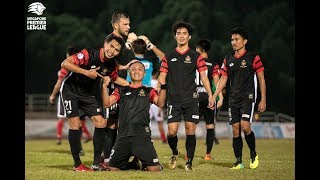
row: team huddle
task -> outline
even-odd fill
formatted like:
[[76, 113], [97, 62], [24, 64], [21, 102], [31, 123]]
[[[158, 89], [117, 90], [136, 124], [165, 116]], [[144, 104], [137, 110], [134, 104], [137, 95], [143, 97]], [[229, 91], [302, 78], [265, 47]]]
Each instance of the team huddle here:
[[[193, 162], [196, 146], [196, 138], [195, 133], [201, 116], [205, 119], [207, 129], [206, 142], [207, 147], [204, 159], [208, 161], [213, 160], [211, 152], [215, 138], [215, 123], [217, 110], [222, 106], [224, 97], [222, 91], [230, 80], [228, 85], [230, 89], [228, 106], [229, 116], [229, 124], [232, 125], [233, 135], [232, 145], [236, 161], [231, 170], [243, 169], [242, 154], [243, 143], [241, 135], [242, 130], [250, 151], [250, 169], [258, 168], [259, 161], [255, 143], [255, 136], [251, 128], [251, 124], [257, 98], [257, 77], [259, 81], [261, 99], [256, 110], [263, 113], [266, 109], [266, 88], [264, 76], [264, 67], [259, 55], [255, 53], [247, 52], [245, 46], [248, 40], [248, 32], [242, 27], [234, 28], [231, 32], [231, 43], [234, 53], [226, 56], [221, 66], [216, 62], [209, 59], [208, 54], [211, 45], [209, 40], [203, 39], [197, 41], [195, 50], [190, 48], [189, 43], [192, 33], [192, 25], [186, 22], [178, 21], [172, 25], [172, 32], [177, 43], [176, 47], [170, 51], [164, 53], [144, 35], [137, 35], [130, 31], [130, 19], [128, 15], [122, 12], [114, 12], [111, 22], [114, 31], [107, 35], [101, 48], [85, 48], [67, 57], [61, 64], [61, 68], [66, 72], [64, 77], [61, 81], [60, 96], [69, 125], [68, 139], [72, 156], [74, 161], [74, 171], [114, 171], [132, 169], [137, 169], [149, 171], [162, 171], [163, 165], [159, 161], [156, 149], [153, 144], [150, 124], [151, 118], [159, 117], [163, 108], [167, 108], [167, 134], [164, 133], [160, 118], [159, 123], [160, 136], [163, 142], [168, 144], [172, 152], [172, 156], [168, 160], [168, 169], [176, 169], [180, 152], [177, 147], [178, 141], [177, 133], [182, 119], [185, 124], [186, 139], [185, 144], [185, 171], [193, 171]], [[90, 118], [94, 126], [93, 141], [94, 155], [91, 167], [84, 165], [81, 160], [81, 119], [86, 116]], [[160, 69], [144, 55], [149, 51], [153, 52], [159, 59]]]

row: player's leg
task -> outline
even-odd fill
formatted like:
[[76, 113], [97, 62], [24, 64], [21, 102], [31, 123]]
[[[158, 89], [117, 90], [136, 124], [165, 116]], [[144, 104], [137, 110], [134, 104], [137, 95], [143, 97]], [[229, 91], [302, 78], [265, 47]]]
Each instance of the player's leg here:
[[247, 102], [249, 103], [245, 104], [241, 111], [242, 111], [242, 115], [241, 126], [243, 130], [245, 137], [245, 139], [250, 150], [250, 159], [251, 157], [250, 164], [250, 168], [253, 169], [257, 168], [258, 164], [259, 166], [259, 161], [258, 156], [256, 152], [256, 148], [255, 137], [254, 133], [251, 128], [251, 124], [253, 119], [255, 103]]
[[185, 169], [187, 171], [191, 171], [192, 169], [192, 164], [194, 156], [196, 145], [196, 138], [195, 133], [197, 125], [199, 122], [199, 107], [198, 102], [192, 102], [183, 105], [183, 109], [184, 109], [183, 113], [185, 124], [186, 139], [185, 146], [187, 154], [188, 160], [187, 158]]
[[177, 163], [179, 152], [177, 148], [178, 141], [177, 132], [179, 127], [181, 112], [181, 104], [170, 104], [167, 106], [168, 110], [167, 109], [168, 117], [168, 133], [167, 138], [169, 146], [172, 151], [172, 156], [170, 157], [169, 164], [169, 168], [171, 169], [175, 169], [177, 165]]

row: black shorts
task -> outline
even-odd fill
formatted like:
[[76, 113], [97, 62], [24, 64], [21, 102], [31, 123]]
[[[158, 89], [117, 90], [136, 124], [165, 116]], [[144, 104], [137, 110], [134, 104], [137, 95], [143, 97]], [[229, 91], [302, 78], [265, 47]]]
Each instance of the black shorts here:
[[117, 103], [113, 105], [109, 108], [104, 108], [104, 118], [107, 119], [118, 119], [119, 115], [119, 110], [118, 103]]
[[185, 121], [192, 122], [196, 124], [199, 123], [199, 106], [198, 102], [190, 102], [188, 103], [183, 103], [169, 104], [168, 102], [167, 109], [168, 120], [167, 122], [168, 124], [174, 122], [181, 122], [181, 116], [183, 116], [183, 118]]
[[68, 118], [85, 115], [89, 116], [89, 117], [98, 115], [102, 115], [101, 109], [95, 97], [89, 93], [83, 92], [75, 92], [69, 89], [69, 85], [65, 84], [63, 88], [61, 93], [63, 102], [64, 102], [64, 106], [66, 111], [66, 117]]
[[208, 94], [205, 92], [200, 92], [202, 93], [198, 93], [199, 97], [199, 117], [203, 116], [206, 124], [214, 124], [215, 122], [215, 114], [216, 108], [213, 110], [207, 107], [209, 102], [208, 101]]
[[231, 125], [235, 123], [240, 122], [240, 120], [242, 120], [247, 121], [251, 123], [253, 118], [255, 103], [251, 101], [247, 100], [248, 101], [242, 101], [242, 103], [234, 104], [229, 106], [228, 110], [229, 120], [229, 125]]
[[160, 164], [159, 161], [158, 157], [151, 138], [150, 136], [131, 136], [129, 137], [125, 137], [117, 139], [111, 151], [109, 166], [114, 167], [116, 167], [123, 170], [127, 169], [128, 162], [130, 157], [133, 156], [137, 157], [141, 162], [143, 166], [155, 166]]

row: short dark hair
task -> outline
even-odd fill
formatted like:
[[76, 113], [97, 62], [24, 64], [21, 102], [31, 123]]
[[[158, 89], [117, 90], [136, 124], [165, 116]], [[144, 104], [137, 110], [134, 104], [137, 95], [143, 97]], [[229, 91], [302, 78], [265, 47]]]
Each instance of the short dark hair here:
[[130, 19], [129, 15], [126, 14], [126, 13], [119, 11], [115, 11], [117, 12], [114, 12], [112, 16], [111, 25], [113, 26], [114, 23], [118, 23], [119, 22], [121, 18], [126, 18]]
[[70, 56], [74, 54], [75, 54], [81, 50], [79, 49], [78, 48], [69, 46], [66, 50], [66, 54], [68, 54]]
[[175, 35], [177, 31], [177, 30], [181, 28], [186, 28], [188, 31], [189, 35], [193, 34], [192, 33], [192, 25], [189, 23], [183, 21], [180, 21], [176, 22], [176, 23], [172, 25], [172, 31]]
[[123, 39], [122, 38], [122, 37], [117, 36], [111, 33], [112, 34], [107, 35], [105, 39], [104, 38], [104, 43], [107, 42], [108, 43], [114, 39], [115, 40], [121, 45], [121, 49], [124, 45], [125, 44]]
[[235, 28], [231, 30], [231, 35], [234, 34], [239, 34], [243, 39], [247, 39], [248, 41], [248, 32], [246, 28], [239, 26], [240, 27], [235, 27]]
[[128, 70], [133, 64], [138, 63], [143, 65], [145, 71], [145, 65], [140, 61], [136, 61], [130, 64]]
[[203, 39], [199, 40], [196, 44], [196, 47], [200, 48], [201, 51], [208, 52], [210, 50], [211, 46], [211, 42], [207, 39]]
[[132, 48], [134, 53], [139, 54], [145, 54], [147, 50], [147, 46], [144, 40], [142, 39], [137, 39], [133, 41], [132, 44]]

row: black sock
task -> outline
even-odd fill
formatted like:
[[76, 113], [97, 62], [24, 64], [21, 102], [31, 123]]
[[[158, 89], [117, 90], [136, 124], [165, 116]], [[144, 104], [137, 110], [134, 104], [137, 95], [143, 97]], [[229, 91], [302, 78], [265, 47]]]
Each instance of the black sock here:
[[106, 142], [104, 146], [104, 156], [105, 160], [107, 157], [108, 159], [111, 153], [111, 150], [113, 146], [115, 141], [115, 137], [117, 132], [116, 132], [117, 130], [106, 127]]
[[170, 137], [172, 136], [167, 135], [168, 143], [172, 151], [173, 155], [178, 155], [177, 145], [178, 141], [177, 135]]
[[99, 128], [95, 127], [93, 137], [94, 154], [94, 164], [98, 164], [100, 159], [103, 148], [106, 142], [106, 137], [105, 128]]
[[68, 139], [71, 151], [72, 156], [74, 160], [74, 167], [77, 167], [82, 164], [81, 160], [79, 155], [80, 151], [81, 142], [79, 137], [81, 136], [79, 130], [75, 130], [69, 129], [68, 135]]
[[210, 154], [213, 146], [214, 136], [215, 134], [214, 129], [207, 129], [206, 140], [206, 144], [207, 148], [206, 150], [206, 154]]
[[250, 155], [251, 157], [255, 157], [256, 156], [255, 145], [255, 136], [253, 131], [250, 131], [252, 132], [248, 135], [245, 135], [245, 139], [250, 150]]
[[233, 138], [233, 140], [232, 147], [233, 145], [234, 154], [238, 161], [239, 161], [239, 159], [241, 160], [240, 163], [242, 162], [242, 155], [243, 143], [242, 138], [240, 135], [239, 137]]
[[187, 159], [187, 164], [192, 164], [192, 161], [193, 159], [196, 146], [196, 139], [195, 135], [187, 135], [186, 140], [185, 146], [187, 153], [188, 161]]
[[79, 129], [80, 135], [80, 139], [79, 137], [80, 141], [80, 150], [83, 150], [81, 141], [82, 135], [83, 134], [82, 127], [80, 127]]

